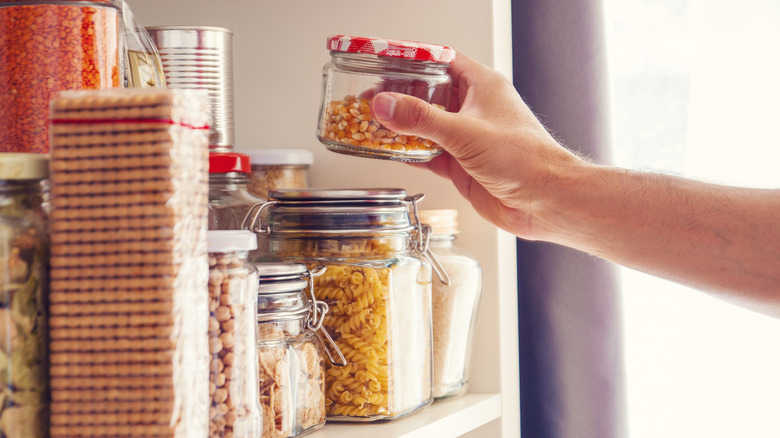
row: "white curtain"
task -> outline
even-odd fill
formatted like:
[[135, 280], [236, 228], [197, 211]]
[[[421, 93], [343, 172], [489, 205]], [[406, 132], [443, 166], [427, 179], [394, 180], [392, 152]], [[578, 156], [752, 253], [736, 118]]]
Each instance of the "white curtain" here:
[[[613, 121], [613, 151], [616, 164], [691, 176], [725, 184], [780, 187], [780, 52], [780, 3], [776, 0], [604, 0]], [[628, 427], [632, 438], [745, 437], [780, 437], [780, 321], [731, 306], [696, 291], [625, 269], [621, 273], [627, 389]]]

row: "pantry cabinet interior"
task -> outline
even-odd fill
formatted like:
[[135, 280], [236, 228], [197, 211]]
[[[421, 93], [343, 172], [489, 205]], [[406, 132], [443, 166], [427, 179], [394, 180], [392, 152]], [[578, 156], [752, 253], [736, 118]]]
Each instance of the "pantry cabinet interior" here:
[[511, 78], [510, 0], [433, 0], [422, 2], [411, 0], [358, 2], [341, 0], [260, 2], [252, 0], [129, 0], [138, 21], [145, 26], [173, 25], [225, 26], [233, 31], [233, 66], [236, 151], [242, 152], [254, 149], [281, 148], [309, 149], [315, 156], [310, 171], [310, 185], [323, 188], [401, 188], [412, 194], [425, 193], [421, 209], [454, 208], [459, 211], [461, 232], [455, 243], [473, 254], [482, 263], [484, 284], [472, 360], [472, 375], [468, 393], [456, 399], [439, 401], [422, 411], [398, 420], [377, 424], [328, 424], [322, 430], [310, 435], [314, 438], [364, 436], [369, 433], [376, 437], [421, 436], [518, 437], [520, 430], [516, 260], [514, 237], [497, 229], [479, 217], [448, 181], [424, 170], [402, 163], [340, 155], [329, 151], [316, 140], [315, 132], [321, 96], [322, 67], [330, 59], [325, 44], [327, 35], [340, 34], [382, 37], [449, 45], [497, 69]]

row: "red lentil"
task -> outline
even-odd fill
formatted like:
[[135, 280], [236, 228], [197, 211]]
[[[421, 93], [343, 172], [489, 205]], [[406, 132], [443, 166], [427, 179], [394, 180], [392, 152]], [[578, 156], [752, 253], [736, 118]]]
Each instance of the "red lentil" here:
[[66, 1], [53, 1], [49, 4], [19, 4], [15, 1], [0, 1], [0, 93], [0, 152], [24, 152], [49, 153], [48, 136], [49, 101], [55, 91], [70, 89], [90, 89], [116, 87], [120, 85], [119, 30], [119, 13], [112, 0], [99, 0], [68, 5]]

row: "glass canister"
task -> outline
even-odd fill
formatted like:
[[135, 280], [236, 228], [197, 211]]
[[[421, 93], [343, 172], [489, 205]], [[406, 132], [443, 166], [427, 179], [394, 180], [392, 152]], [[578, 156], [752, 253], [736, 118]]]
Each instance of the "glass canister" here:
[[482, 270], [477, 260], [465, 250], [454, 245], [455, 236], [459, 233], [457, 209], [442, 209], [440, 210], [420, 210], [420, 219], [433, 227], [429, 245], [435, 253], [440, 264], [448, 274], [449, 284], [434, 280], [432, 291], [433, 349], [433, 393], [435, 398], [453, 397], [465, 393], [470, 377], [470, 362], [473, 339], [482, 287]]
[[400, 134], [385, 128], [373, 119], [369, 106], [370, 100], [375, 94], [384, 91], [400, 92], [420, 98], [432, 104], [445, 108], [450, 105], [451, 79], [447, 71], [455, 56], [455, 51], [451, 47], [414, 42], [343, 35], [334, 35], [327, 38], [327, 46], [332, 59], [323, 68], [322, 100], [317, 129], [317, 137], [329, 150], [341, 153], [366, 157], [415, 162], [428, 161], [443, 151], [429, 139]]
[[209, 392], [211, 399], [209, 437], [214, 438], [242, 437], [253, 438], [259, 436], [261, 429], [261, 411], [258, 402], [258, 391], [256, 301], [258, 278], [256, 269], [247, 261], [248, 253], [256, 248], [257, 239], [253, 233], [245, 230], [211, 230], [207, 232], [209, 260], [209, 349], [211, 354]]
[[[259, 397], [263, 412], [263, 438], [283, 438], [301, 435], [321, 428], [325, 423], [325, 396], [324, 351], [330, 356], [335, 363], [344, 364], [344, 359], [336, 348], [326, 349], [317, 334], [319, 330], [332, 345], [332, 341], [322, 329], [322, 322], [328, 310], [328, 306], [314, 297], [311, 279], [319, 273], [312, 273], [305, 265], [296, 263], [258, 263], [257, 268], [259, 273], [258, 304], [258, 347], [260, 392]], [[341, 359], [337, 359], [329, 351], [336, 351]]]
[[48, 311], [48, 260], [49, 254], [48, 217], [44, 207], [45, 197], [44, 181], [48, 176], [48, 159], [46, 155], [23, 153], [0, 153], [0, 285], [2, 289], [0, 300], [0, 436], [37, 438], [49, 436]]
[[0, 94], [0, 107], [4, 113], [0, 120], [0, 152], [49, 153], [49, 101], [55, 91], [73, 89], [92, 89], [120, 87], [122, 50], [120, 46], [121, 18], [121, 0], [77, 1], [73, 0], [47, 1], [18, 1], [0, 1]]
[[301, 189], [309, 187], [308, 169], [313, 162], [313, 155], [310, 151], [301, 149], [260, 149], [245, 152], [250, 156], [251, 172], [249, 176], [248, 192], [260, 198], [267, 199], [269, 190], [286, 189]]
[[[328, 420], [362, 422], [394, 419], [418, 410], [431, 402], [431, 267], [424, 256], [429, 253], [426, 245], [429, 228], [417, 221], [416, 206], [422, 195], [409, 196], [401, 189], [347, 190], [310, 189], [301, 191], [289, 190], [271, 191], [268, 202], [254, 211], [253, 230], [269, 239], [270, 258], [326, 267], [325, 273], [314, 279], [314, 294], [317, 300], [325, 301], [330, 309], [324, 320], [323, 326], [346, 358], [345, 366], [326, 364], [326, 409]], [[264, 222], [256, 219], [267, 209], [267, 218]]]

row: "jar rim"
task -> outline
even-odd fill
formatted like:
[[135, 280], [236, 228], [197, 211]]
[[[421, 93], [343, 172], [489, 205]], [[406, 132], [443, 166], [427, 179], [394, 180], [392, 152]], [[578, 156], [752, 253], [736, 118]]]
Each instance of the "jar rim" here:
[[49, 176], [49, 154], [21, 153], [4, 152], [0, 154], [0, 180], [42, 180]]

